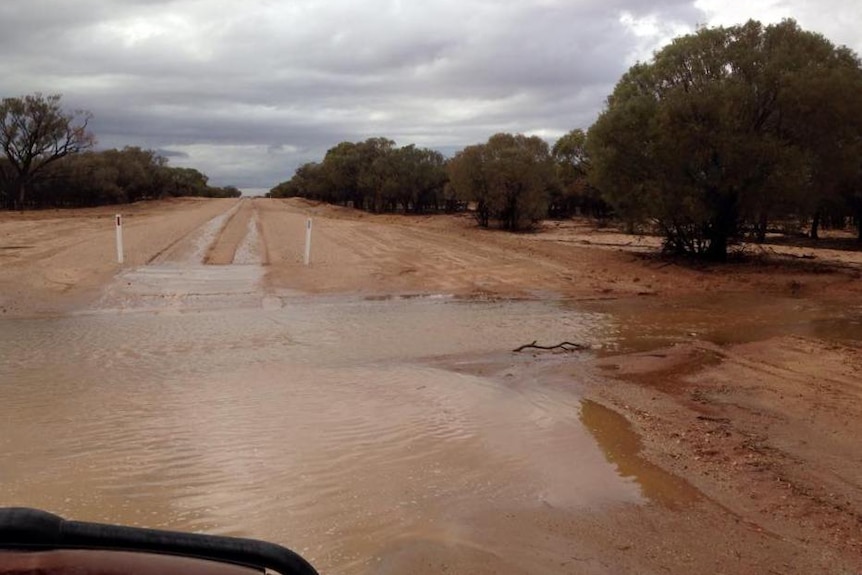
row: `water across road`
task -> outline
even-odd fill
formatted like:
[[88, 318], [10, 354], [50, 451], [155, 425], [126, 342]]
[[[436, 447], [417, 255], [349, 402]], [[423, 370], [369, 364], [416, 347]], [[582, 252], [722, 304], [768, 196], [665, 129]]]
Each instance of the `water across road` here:
[[[555, 535], [562, 512], [566, 520], [648, 502], [672, 506], [699, 499], [692, 487], [635, 457], [640, 444], [621, 415], [579, 396], [581, 382], [598, 376], [587, 368], [589, 355], [652, 349], [702, 338], [720, 344], [783, 333], [813, 334], [851, 340], [860, 338], [859, 309], [835, 308], [791, 298], [702, 298], [676, 302], [654, 299], [594, 303], [535, 300], [458, 299], [445, 293], [396, 296], [317, 296], [264, 288], [268, 257], [255, 204], [244, 200], [162, 250], [144, 265], [121, 270], [95, 306], [62, 316], [0, 320], [0, 505], [29, 505], [79, 519], [257, 537], [292, 546], [326, 573], [438, 572], [441, 553], [473, 567], [470, 572], [515, 572], [513, 558], [529, 572], [567, 572], [576, 539]], [[588, 351], [535, 358], [510, 350], [535, 339], [546, 345], [568, 340], [588, 345]], [[284, 243], [279, 249], [294, 261], [281, 272], [300, 269], [302, 248]]]
[[[121, 272], [97, 307], [64, 317], [0, 320], [0, 505], [33, 505], [74, 518], [259, 537], [283, 543], [303, 552], [326, 573], [357, 573], [371, 570], [384, 548], [396, 541], [442, 539], [470, 545], [470, 517], [546, 505], [573, 509], [644, 500], [634, 479], [621, 477], [580, 421], [580, 401], [574, 389], [564, 391], [537, 381], [525, 386], [445, 368], [490, 357], [507, 360], [511, 349], [529, 340], [599, 342], [605, 325], [602, 316], [564, 308], [552, 302], [464, 301], [442, 296], [415, 298], [314, 297], [265, 293], [259, 286], [264, 272], [254, 248], [254, 214], [247, 214], [241, 224], [253, 238], [232, 241], [241, 261], [230, 265], [204, 265], [235, 211], [211, 222], [145, 266]], [[500, 539], [489, 552], [503, 554], [515, 542]]]
[[430, 365], [427, 360], [447, 356], [453, 363], [513, 348], [529, 333], [555, 339], [588, 339], [598, 326], [596, 317], [537, 302], [470, 303], [441, 299], [379, 301], [337, 299], [326, 301], [299, 301], [274, 309], [81, 314], [71, 317], [0, 322], [0, 448], [0, 504], [36, 505], [72, 517], [263, 537], [298, 547], [331, 572], [358, 572], [387, 543], [410, 532], [418, 537], [457, 526], [462, 515], [523, 505], [593, 506], [616, 501], [640, 502], [640, 490], [632, 480], [620, 478], [580, 422], [578, 396], [542, 387], [512, 389], [499, 380], [461, 374]]

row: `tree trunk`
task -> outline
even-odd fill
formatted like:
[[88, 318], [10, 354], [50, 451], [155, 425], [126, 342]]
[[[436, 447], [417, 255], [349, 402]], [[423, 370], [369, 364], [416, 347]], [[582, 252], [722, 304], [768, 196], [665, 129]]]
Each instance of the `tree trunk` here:
[[705, 236], [709, 243], [705, 252], [706, 258], [715, 261], [726, 262], [729, 240], [736, 233], [737, 217], [736, 195], [731, 193], [724, 197], [719, 192], [714, 192], [714, 196], [717, 200], [715, 206], [715, 215]]
[[768, 217], [765, 211], [760, 214], [759, 219], [758, 225], [756, 229], [756, 242], [760, 244], [764, 243], [766, 238], [767, 229], [768, 223]]
[[714, 261], [722, 262], [727, 260], [727, 256], [728, 238], [726, 234], [714, 233], [710, 239], [709, 245], [705, 253], [707, 259]]
[[810, 235], [809, 233], [811, 239], [819, 239], [819, 230], [821, 219], [821, 211], [818, 209], [814, 214], [811, 226]]
[[489, 210], [484, 202], [480, 201], [476, 208], [475, 216], [478, 223], [480, 227], [487, 228], [489, 225]]
[[23, 180], [19, 179], [14, 179], [12, 186], [12, 196], [16, 204], [16, 209], [20, 211], [24, 211], [26, 198], [26, 186]]

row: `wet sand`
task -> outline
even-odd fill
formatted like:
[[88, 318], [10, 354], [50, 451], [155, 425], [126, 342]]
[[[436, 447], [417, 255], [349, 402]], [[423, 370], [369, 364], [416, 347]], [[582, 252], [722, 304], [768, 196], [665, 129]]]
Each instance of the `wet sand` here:
[[[385, 306], [389, 297], [446, 295], [469, 302], [520, 300], [561, 303], [580, 313], [607, 318], [578, 335], [592, 346], [589, 352], [511, 354], [513, 346], [539, 339], [547, 345], [568, 336], [573, 327], [552, 317], [537, 325], [523, 322], [506, 327], [506, 337], [466, 336], [453, 342], [447, 337], [461, 329], [453, 324], [434, 325], [435, 312], [419, 316], [428, 341], [448, 341], [456, 347], [427, 354], [403, 351], [386, 358], [491, 381], [507, 394], [465, 396], [452, 407], [468, 405], [487, 441], [503, 441], [491, 452], [500, 456], [512, 441], [493, 420], [528, 420], [518, 403], [497, 403], [511, 394], [536, 407], [537, 424], [575, 417], [580, 423], [560, 435], [536, 434], [539, 461], [510, 468], [513, 486], [540, 485], [525, 504], [499, 485], [484, 504], [478, 485], [463, 487], [474, 499], [449, 499], [426, 508], [447, 518], [419, 528], [370, 531], [379, 537], [362, 544], [362, 523], [342, 538], [354, 545], [333, 559], [296, 533], [252, 522], [246, 528], [300, 542], [334, 572], [587, 573], [763, 573], [860, 572], [862, 565], [862, 448], [856, 440], [862, 431], [861, 254], [775, 245], [765, 259], [743, 264], [694, 268], [651, 257], [652, 241], [572, 223], [548, 223], [540, 234], [512, 235], [475, 229], [469, 217], [379, 217], [303, 201], [163, 201], [126, 208], [127, 265], [113, 263], [113, 209], [0, 215], [0, 304], [5, 318], [66, 317], [70, 314], [187, 313], [191, 310], [252, 310], [292, 316], [304, 300], [313, 306], [345, 295]], [[555, 466], [560, 448], [579, 426], [593, 434], [591, 442], [618, 476], [635, 484], [641, 496], [588, 506], [571, 504], [582, 489], [565, 481], [575, 470]], [[175, 334], [148, 353], [199, 352], [215, 371], [222, 361], [199, 348], [182, 335], [193, 324], [178, 322]], [[449, 483], [470, 475], [477, 453], [448, 451]], [[149, 524], [173, 517], [175, 527], [223, 529], [192, 515], [178, 522], [175, 510], [164, 509]], [[301, 265], [306, 218], [314, 217], [312, 266]], [[0, 504], [27, 493], [27, 483], [12, 483], [5, 473]], [[29, 441], [26, 432], [0, 439], [7, 453]], [[277, 336], [259, 334], [257, 348], [280, 350]], [[517, 479], [519, 470], [535, 468], [542, 479]], [[343, 355], [360, 358], [369, 353], [346, 345]], [[4, 338], [16, 331], [15, 319], [5, 319]], [[144, 497], [140, 509], [158, 509], [157, 501]], [[136, 366], [135, 346], [120, 351]], [[437, 378], [426, 383], [446, 396]], [[247, 477], [233, 464], [224, 473]], [[368, 429], [369, 442], [384, 431]], [[115, 495], [126, 503], [132, 492]], [[369, 320], [351, 320], [361, 329]]]

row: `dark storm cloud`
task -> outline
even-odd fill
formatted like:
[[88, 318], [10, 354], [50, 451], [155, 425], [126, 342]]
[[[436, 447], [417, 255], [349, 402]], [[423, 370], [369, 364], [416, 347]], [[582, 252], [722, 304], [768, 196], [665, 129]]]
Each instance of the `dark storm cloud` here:
[[134, 145], [169, 151], [174, 163], [194, 166], [210, 175], [214, 183], [266, 188], [286, 178], [300, 162], [318, 158], [338, 141], [380, 136], [450, 151], [503, 131], [535, 133], [551, 138], [592, 122], [616, 80], [632, 61], [673, 31], [692, 27], [705, 17], [689, 0], [642, 1], [638, 0], [439, 0], [433, 1], [259, 0], [240, 3], [214, 0], [82, 0], [74, 3], [57, 0], [5, 0], [0, 9], [0, 66], [4, 95], [61, 92], [67, 106], [87, 108], [96, 115], [92, 125], [102, 147]]

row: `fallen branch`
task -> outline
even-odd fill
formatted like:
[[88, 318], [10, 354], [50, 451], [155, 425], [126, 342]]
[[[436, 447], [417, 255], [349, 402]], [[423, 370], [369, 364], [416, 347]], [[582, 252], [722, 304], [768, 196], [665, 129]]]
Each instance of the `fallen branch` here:
[[546, 346], [538, 345], [536, 339], [532, 343], [523, 345], [513, 350], [513, 352], [520, 352], [526, 349], [534, 349], [546, 351], [560, 349], [566, 351], [575, 351], [587, 349], [587, 346], [580, 344], [565, 341], [553, 346]]

